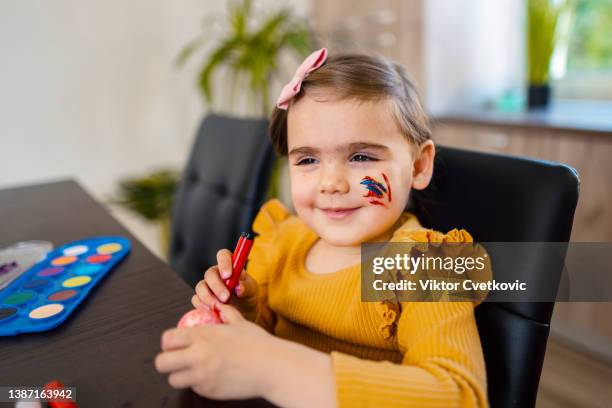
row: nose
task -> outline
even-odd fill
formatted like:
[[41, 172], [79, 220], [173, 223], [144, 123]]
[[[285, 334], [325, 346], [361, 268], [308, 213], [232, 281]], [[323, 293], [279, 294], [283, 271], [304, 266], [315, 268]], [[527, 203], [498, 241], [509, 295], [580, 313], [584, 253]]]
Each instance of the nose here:
[[336, 166], [330, 166], [323, 169], [320, 179], [319, 186], [319, 190], [321, 193], [332, 194], [337, 193], [344, 194], [349, 192], [350, 186], [348, 181], [343, 171]]

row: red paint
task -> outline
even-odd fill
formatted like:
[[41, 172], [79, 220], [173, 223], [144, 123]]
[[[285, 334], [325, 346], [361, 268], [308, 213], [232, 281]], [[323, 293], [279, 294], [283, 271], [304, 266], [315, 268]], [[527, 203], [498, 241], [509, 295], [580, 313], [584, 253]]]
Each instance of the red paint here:
[[54, 293], [48, 296], [48, 300], [51, 301], [64, 301], [72, 298], [77, 295], [78, 292], [75, 290], [69, 289], [71, 290], [64, 290], [57, 292]]
[[[78, 408], [77, 404], [69, 400], [63, 401], [65, 400], [56, 400], [54, 401], [47, 401], [47, 405], [51, 408]], [[44, 389], [49, 391], [56, 390], [61, 390], [64, 388], [64, 384], [57, 380], [54, 380], [44, 385]]]
[[[373, 197], [378, 199], [382, 199], [385, 193], [382, 183], [375, 179], [369, 176], [365, 176], [362, 180], [361, 184], [364, 184], [364, 181], [373, 184], [376, 192], [369, 188], [368, 183], [365, 183], [367, 190], [367, 194], [362, 197], [368, 198]], [[385, 173], [381, 173], [384, 179], [386, 190], [387, 198], [388, 202], [392, 202], [392, 195], [391, 188], [388, 177]], [[388, 206], [381, 201], [375, 199], [369, 201], [370, 204], [382, 206], [386, 208]]]
[[387, 186], [388, 194], [388, 199], [390, 203], [392, 200], [392, 196], [391, 187], [388, 179], [385, 173], [382, 173], [384, 179]]
[[86, 258], [87, 262], [94, 264], [102, 263], [106, 262], [111, 259], [112, 259], [112, 256], [107, 254], [95, 254], [97, 255], [92, 255]]

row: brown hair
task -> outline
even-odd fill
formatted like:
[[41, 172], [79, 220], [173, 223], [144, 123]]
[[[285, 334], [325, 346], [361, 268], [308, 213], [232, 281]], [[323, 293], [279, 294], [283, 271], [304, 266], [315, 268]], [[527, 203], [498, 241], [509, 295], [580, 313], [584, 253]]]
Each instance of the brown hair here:
[[[419, 100], [416, 87], [403, 66], [381, 57], [376, 57], [360, 54], [339, 54], [328, 58], [324, 65], [311, 73], [302, 83], [300, 92], [291, 100], [290, 105], [297, 102], [304, 94], [324, 90], [331, 90], [334, 95], [341, 99], [352, 98], [363, 101], [375, 101], [390, 98], [393, 108], [392, 112], [399, 129], [407, 138], [411, 142], [418, 145], [432, 138], [428, 118]], [[287, 137], [287, 120], [288, 110], [275, 108], [271, 116], [269, 127], [269, 132], [276, 152], [281, 155], [286, 155], [288, 150]]]

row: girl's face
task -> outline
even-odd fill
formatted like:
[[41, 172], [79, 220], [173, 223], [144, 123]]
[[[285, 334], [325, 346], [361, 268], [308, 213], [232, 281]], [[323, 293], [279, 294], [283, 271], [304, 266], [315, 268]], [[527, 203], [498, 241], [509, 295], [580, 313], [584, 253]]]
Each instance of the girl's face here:
[[389, 101], [366, 102], [349, 99], [318, 101], [306, 94], [297, 103], [292, 104], [288, 112], [288, 156], [290, 172], [292, 200], [298, 216], [327, 243], [339, 246], [353, 246], [365, 242], [389, 239], [391, 230], [407, 204], [411, 187], [424, 188], [430, 182], [433, 157], [433, 143], [427, 142], [431, 149], [427, 149], [425, 163], [415, 164], [415, 153], [422, 150], [412, 145], [400, 132], [393, 118]]

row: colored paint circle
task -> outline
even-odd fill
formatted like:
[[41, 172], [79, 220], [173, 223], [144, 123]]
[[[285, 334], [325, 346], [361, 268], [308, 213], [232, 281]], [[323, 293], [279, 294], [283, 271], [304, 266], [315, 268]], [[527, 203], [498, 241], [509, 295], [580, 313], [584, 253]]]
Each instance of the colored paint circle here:
[[108, 260], [112, 259], [112, 256], [107, 254], [99, 254], [97, 255], [92, 255], [88, 257], [87, 258], [87, 262], [94, 264], [107, 262]]
[[37, 276], [42, 277], [53, 277], [58, 275], [64, 272], [65, 269], [61, 267], [49, 267], [51, 268], [46, 268], [37, 273]]
[[77, 245], [65, 249], [63, 250], [63, 254], [67, 256], [77, 256], [85, 253], [90, 249], [85, 245]]
[[91, 277], [87, 276], [77, 276], [68, 279], [63, 282], [61, 286], [68, 288], [79, 287], [88, 284], [92, 279]]
[[76, 296], [78, 292], [77, 291], [72, 289], [67, 289], [69, 290], [64, 290], [53, 293], [52, 294], [48, 296], [48, 300], [51, 301], [55, 302], [60, 301], [66, 301], [71, 299], [75, 296]]
[[98, 247], [97, 248], [97, 252], [100, 254], [112, 254], [117, 252], [121, 250], [122, 248], [121, 244], [115, 243], [107, 243], [109, 244], [104, 244]]
[[22, 288], [27, 289], [40, 290], [46, 286], [49, 282], [49, 280], [45, 279], [34, 279], [25, 283], [22, 287]]
[[91, 264], [87, 265], [80, 265], [74, 272], [78, 275], [93, 275], [103, 270], [103, 266], [96, 264]]
[[17, 314], [18, 309], [15, 307], [3, 307], [5, 308], [0, 308], [0, 322], [7, 320], [13, 317]]
[[16, 292], [10, 295], [4, 299], [3, 303], [9, 305], [16, 306], [24, 304], [34, 299], [38, 295], [32, 291], [19, 291], [21, 292]]
[[77, 261], [78, 258], [75, 256], [62, 256], [52, 260], [51, 263], [54, 266], [63, 266], [71, 264]]
[[38, 320], [49, 318], [57, 315], [64, 310], [64, 305], [57, 303], [48, 304], [44, 305], [32, 310], [28, 315], [31, 319]]

